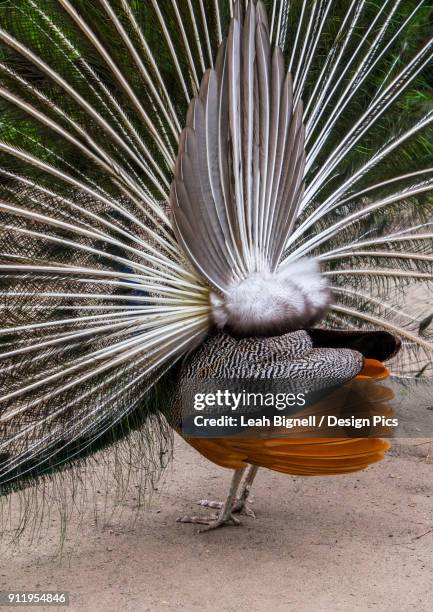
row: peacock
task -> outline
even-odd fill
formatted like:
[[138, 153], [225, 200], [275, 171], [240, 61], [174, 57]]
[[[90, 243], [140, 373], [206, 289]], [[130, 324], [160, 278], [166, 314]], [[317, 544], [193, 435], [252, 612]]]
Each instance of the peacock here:
[[387, 359], [394, 377], [431, 376], [433, 343], [428, 299], [433, 272], [433, 180], [432, 9], [425, 0], [166, 0], [95, 0], [1, 0], [0, 5], [0, 287], [1, 298], [0, 363], [0, 494], [28, 489], [92, 460], [109, 446], [138, 445], [141, 464], [153, 482], [166, 465], [174, 431], [212, 462], [234, 472], [226, 502], [201, 501], [201, 505], [218, 510], [215, 515], [179, 518], [211, 528], [238, 523], [237, 511], [252, 515], [247, 497], [259, 467], [302, 476], [351, 473], [382, 459], [390, 443], [379, 438], [191, 437], [183, 433], [181, 401], [183, 387], [203, 378], [321, 379], [338, 387], [357, 377], [382, 378], [388, 375]]

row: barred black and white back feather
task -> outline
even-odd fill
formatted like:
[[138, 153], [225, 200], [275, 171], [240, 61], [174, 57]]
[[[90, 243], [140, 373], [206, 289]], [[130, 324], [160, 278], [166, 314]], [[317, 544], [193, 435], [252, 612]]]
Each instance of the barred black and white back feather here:
[[90, 4], [81, 0], [6, 0], [1, 6], [0, 49], [0, 275], [2, 306], [0, 369], [0, 487], [5, 493], [126, 436], [133, 425], [155, 442], [146, 469], [156, 469], [165, 442], [164, 403], [148, 401], [152, 389], [163, 388], [174, 364], [201, 341], [215, 323], [237, 334], [272, 334], [310, 326], [321, 319], [331, 328], [385, 329], [401, 337], [404, 345], [394, 371], [405, 376], [431, 373], [431, 311], [406, 303], [421, 286], [430, 288], [433, 277], [432, 221], [432, 146], [433, 102], [429, 85], [433, 44], [430, 8], [425, 0], [386, 0], [378, 6], [362, 0], [236, 2], [212, 0], [170, 1], [101, 0]]

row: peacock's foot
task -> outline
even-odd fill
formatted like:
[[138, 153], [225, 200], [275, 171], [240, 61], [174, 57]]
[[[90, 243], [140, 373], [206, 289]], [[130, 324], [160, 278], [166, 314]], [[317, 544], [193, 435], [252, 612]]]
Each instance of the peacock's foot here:
[[[254, 502], [250, 498], [247, 503], [245, 499], [237, 498], [234, 503], [231, 510], [232, 514], [242, 514], [248, 516], [252, 518], [256, 518], [256, 516], [249, 504]], [[215, 501], [203, 499], [196, 503], [201, 506], [214, 509], [223, 509], [224, 503], [219, 501]]]
[[185, 516], [177, 518], [177, 522], [199, 524], [206, 526], [198, 531], [201, 533], [225, 526], [240, 526], [242, 522], [231, 513], [227, 515], [221, 506], [221, 512], [207, 517], [205, 516]]
[[192, 523], [206, 525], [199, 532], [209, 531], [221, 527], [231, 525], [237, 526], [241, 525], [240, 520], [234, 516], [234, 512], [238, 512], [245, 511], [245, 503], [247, 499], [250, 485], [244, 489], [241, 495], [237, 497], [236, 494], [240, 484], [245, 468], [239, 468], [234, 470], [228, 496], [224, 503], [207, 500], [202, 500], [198, 503], [202, 506], [219, 510], [219, 512], [211, 517], [193, 516], [185, 516], [178, 519], [178, 522], [187, 523]]

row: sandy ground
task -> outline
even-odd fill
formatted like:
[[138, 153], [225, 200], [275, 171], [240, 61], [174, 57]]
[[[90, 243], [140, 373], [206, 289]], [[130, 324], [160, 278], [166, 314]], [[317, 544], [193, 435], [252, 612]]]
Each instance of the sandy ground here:
[[[70, 610], [103, 611], [261, 611], [377, 611], [396, 612], [414, 610], [430, 612], [433, 608], [433, 468], [429, 445], [398, 449], [383, 462], [355, 475], [339, 477], [300, 479], [265, 471], [259, 472], [254, 491], [256, 520], [244, 516], [243, 525], [197, 535], [195, 526], [176, 523], [176, 517], [192, 511], [197, 512], [194, 501], [203, 497], [224, 497], [230, 473], [208, 463], [182, 441], [178, 439], [173, 467], [149, 511], [139, 515], [134, 522], [127, 511], [117, 523], [94, 526], [90, 521], [68, 536], [62, 558], [54, 555], [59, 526], [54, 522], [43, 542], [17, 550], [12, 557], [3, 557], [0, 572], [0, 589], [48, 590], [61, 589], [70, 591]], [[124, 502], [131, 510], [136, 502], [132, 492]]]

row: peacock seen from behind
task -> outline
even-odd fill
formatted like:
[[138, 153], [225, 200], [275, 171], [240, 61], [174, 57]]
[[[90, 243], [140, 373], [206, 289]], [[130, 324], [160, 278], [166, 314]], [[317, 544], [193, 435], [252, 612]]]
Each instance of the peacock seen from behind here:
[[[426, 0], [342, 1], [171, 0], [166, 2], [129, 0], [21, 0], [5, 0], [0, 9], [0, 284], [2, 317], [0, 335], [0, 493], [6, 495], [97, 456], [100, 449], [121, 443], [140, 444], [143, 469], [153, 477], [163, 469], [173, 430], [183, 435], [180, 400], [183, 385], [196, 378], [325, 379], [336, 387], [358, 376], [379, 378], [388, 374], [382, 362], [391, 358], [394, 376], [431, 376], [433, 347], [430, 314], [413, 303], [420, 290], [428, 291], [433, 275], [433, 180], [431, 62], [433, 54], [432, 13]], [[233, 512], [251, 512], [245, 502], [259, 466], [298, 475], [342, 474], [361, 469], [382, 458], [389, 444], [382, 439], [184, 438], [215, 464], [235, 471], [226, 503], [202, 502], [221, 511], [213, 517], [184, 517], [180, 520], [204, 523], [210, 528], [238, 521]]]

